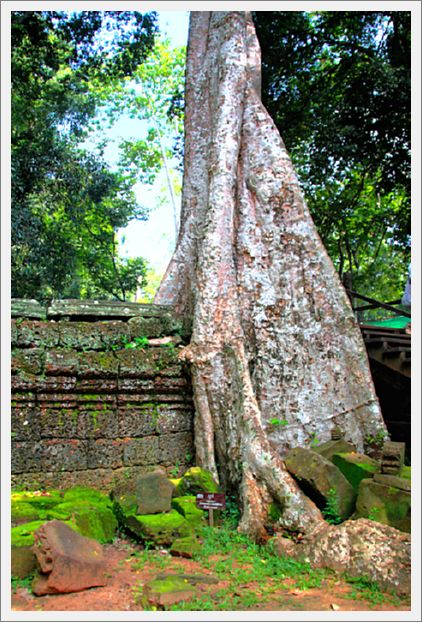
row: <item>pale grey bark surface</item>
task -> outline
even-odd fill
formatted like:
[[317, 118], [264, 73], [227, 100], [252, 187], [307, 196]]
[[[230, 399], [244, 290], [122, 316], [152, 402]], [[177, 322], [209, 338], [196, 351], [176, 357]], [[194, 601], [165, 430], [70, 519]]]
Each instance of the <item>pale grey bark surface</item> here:
[[[196, 412], [196, 446], [198, 463], [214, 472], [226, 482], [239, 487], [243, 504], [242, 529], [261, 538], [269, 502], [276, 499], [283, 508], [282, 527], [307, 532], [322, 519], [318, 510], [299, 490], [285, 469], [281, 458], [289, 447], [308, 444], [313, 437], [326, 441], [334, 424], [342, 428], [347, 438], [361, 450], [365, 436], [385, 429], [370, 376], [365, 348], [345, 292], [318, 235], [301, 192], [292, 165], [277, 129], [260, 101], [260, 51], [249, 12], [191, 12], [187, 67], [185, 137], [185, 170], [182, 197], [182, 218], [177, 248], [154, 302], [174, 305], [180, 313], [193, 316], [192, 342], [183, 354], [191, 363]], [[269, 420], [278, 418], [284, 425], [271, 425]]]

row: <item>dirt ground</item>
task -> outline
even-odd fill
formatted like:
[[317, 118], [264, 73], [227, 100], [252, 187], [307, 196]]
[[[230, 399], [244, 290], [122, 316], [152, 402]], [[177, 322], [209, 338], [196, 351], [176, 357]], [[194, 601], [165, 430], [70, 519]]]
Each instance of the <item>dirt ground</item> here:
[[[177, 557], [172, 557], [165, 551], [156, 551], [151, 556], [151, 562], [147, 561], [140, 562], [141, 547], [123, 539], [104, 547], [108, 562], [107, 585], [89, 589], [75, 593], [40, 596], [34, 596], [27, 587], [18, 586], [12, 593], [12, 611], [139, 611], [151, 609], [143, 606], [141, 597], [143, 585], [161, 573], [211, 574], [210, 570], [195, 561]], [[331, 580], [317, 589], [299, 590], [294, 582], [285, 581], [284, 585], [272, 592], [270, 597], [249, 607], [248, 611], [410, 611], [410, 603], [387, 598], [384, 602], [374, 602], [360, 598], [356, 599], [349, 598], [354, 586], [338, 579]], [[198, 584], [195, 589], [198, 597], [212, 600], [213, 595], [230, 585], [228, 581], [221, 580], [215, 584]], [[259, 598], [262, 586], [251, 583], [237, 586], [238, 596], [242, 597], [247, 593], [255, 593]]]

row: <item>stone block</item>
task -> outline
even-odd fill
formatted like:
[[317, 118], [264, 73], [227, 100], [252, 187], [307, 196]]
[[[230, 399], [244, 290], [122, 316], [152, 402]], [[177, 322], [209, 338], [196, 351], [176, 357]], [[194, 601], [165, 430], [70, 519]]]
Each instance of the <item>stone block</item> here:
[[363, 479], [360, 484], [356, 504], [355, 517], [369, 518], [383, 524], [388, 525], [402, 531], [410, 533], [411, 529], [411, 492], [400, 488], [369, 479]]
[[172, 317], [171, 314], [163, 314], [159, 317], [137, 317], [129, 319], [128, 324], [130, 332], [132, 338], [141, 336], [152, 337], [158, 337], [175, 334], [182, 330], [181, 322]]
[[72, 318], [73, 322], [76, 318], [93, 320], [110, 319], [126, 319], [139, 316], [146, 317], [159, 317], [163, 314], [169, 314], [169, 307], [162, 305], [145, 304], [114, 301], [94, 300], [64, 299], [66, 300], [53, 300], [47, 309], [47, 317], [56, 319], [65, 318]]
[[40, 439], [40, 412], [39, 408], [35, 406], [35, 402], [27, 402], [26, 404], [22, 403], [18, 406], [11, 405], [11, 432], [13, 440], [17, 441], [30, 440], [35, 441]]
[[405, 443], [399, 442], [386, 441], [383, 446], [381, 460], [381, 473], [395, 475], [399, 475], [404, 464], [405, 448]]
[[51, 438], [82, 439], [85, 437], [85, 431], [81, 424], [77, 407], [74, 406], [73, 408], [64, 406], [63, 408], [43, 408], [40, 415], [39, 422], [39, 429], [42, 438]]
[[77, 381], [76, 376], [56, 375], [58, 376], [52, 375], [38, 378], [36, 388], [38, 395], [38, 401], [41, 402], [45, 401], [49, 402], [53, 401], [65, 403], [77, 398], [71, 394], [75, 391]]
[[90, 322], [77, 322], [58, 322], [55, 324], [57, 327], [58, 343], [60, 347], [75, 350], [100, 350], [104, 348], [104, 344], [102, 340], [102, 329], [96, 323]]
[[123, 464], [126, 466], [139, 466], [154, 465], [159, 463], [159, 444], [158, 437], [154, 436], [149, 436], [143, 438], [133, 439], [129, 439], [125, 442], [123, 450]]
[[170, 553], [172, 556], [181, 557], [185, 558], [190, 559], [196, 554], [200, 552], [202, 548], [202, 544], [198, 538], [194, 536], [187, 536], [187, 537], [176, 539], [172, 544], [170, 549]]
[[380, 467], [378, 462], [365, 455], [354, 452], [349, 453], [339, 453], [332, 456], [331, 460], [339, 469], [352, 485], [356, 492], [358, 491], [359, 485], [362, 479], [373, 477], [379, 470]]
[[178, 407], [172, 407], [164, 404], [160, 409], [157, 425], [157, 432], [160, 434], [166, 434], [174, 432], [182, 432], [187, 431], [191, 432], [193, 429], [193, 411], [184, 406]]
[[44, 351], [38, 348], [32, 348], [28, 350], [16, 350], [12, 351], [11, 362], [11, 374], [20, 374], [37, 375], [42, 374], [44, 362]]
[[101, 545], [94, 540], [85, 537], [78, 534], [62, 522], [54, 520], [47, 523], [35, 532], [34, 536], [35, 540], [33, 549], [42, 573], [34, 579], [32, 590], [36, 595], [77, 592], [91, 587], [106, 585], [105, 575], [106, 563]]
[[50, 350], [46, 352], [45, 365], [45, 371], [46, 375], [57, 376], [76, 376], [79, 371], [79, 360], [76, 352], [69, 350], [58, 350]]
[[159, 406], [152, 402], [147, 403], [135, 404], [128, 403], [123, 407], [118, 408], [118, 422], [120, 435], [123, 437], [136, 437], [152, 435], [157, 431], [157, 423], [159, 416]]
[[79, 376], [87, 378], [99, 377], [104, 378], [117, 378], [119, 373], [119, 362], [114, 352], [101, 352], [91, 351], [89, 352], [79, 353]]
[[374, 482], [387, 486], [397, 488], [409, 492], [411, 491], [411, 483], [409, 479], [392, 475], [376, 473], [373, 478]]
[[170, 512], [145, 516], [135, 515], [128, 516], [125, 521], [125, 525], [133, 534], [136, 537], [142, 541], [152, 543], [158, 546], [170, 546], [175, 539], [191, 535], [192, 531], [188, 522], [175, 510], [171, 510]]
[[351, 443], [342, 439], [337, 440], [330, 440], [326, 442], [322, 443], [314, 448], [313, 451], [314, 451], [328, 460], [331, 460], [333, 455], [337, 453], [348, 453], [356, 451], [356, 447]]
[[41, 463], [41, 446], [39, 442], [27, 441], [11, 441], [11, 471], [15, 474], [38, 471], [44, 466]]
[[167, 607], [182, 602], [190, 600], [196, 595], [196, 588], [186, 579], [176, 576], [170, 576], [163, 579], [154, 579], [146, 583], [143, 590], [144, 597], [150, 605], [161, 608]]
[[194, 452], [193, 434], [189, 432], [176, 432], [178, 433], [166, 434], [162, 434], [159, 438], [159, 458], [158, 462], [161, 464], [175, 464], [178, 462], [185, 464], [189, 462]]
[[32, 299], [24, 299], [13, 298], [11, 301], [11, 318], [25, 318], [46, 319], [46, 311], [44, 307], [37, 301]]
[[87, 454], [88, 450], [88, 442], [73, 439], [67, 440], [47, 439], [40, 444], [39, 451], [39, 459], [38, 470], [43, 469], [47, 471], [58, 471], [62, 470], [69, 471], [76, 471], [88, 468]]
[[177, 487], [180, 495], [183, 496], [194, 496], [198, 493], [203, 492], [219, 492], [218, 484], [214, 480], [212, 474], [206, 470], [196, 466], [188, 469], [183, 476]]
[[87, 460], [87, 468], [117, 468], [123, 466], [123, 459], [124, 445], [122, 441], [118, 440], [99, 439], [97, 440], [88, 441]]
[[79, 404], [79, 421], [85, 438], [89, 439], [94, 438], [115, 439], [119, 437], [119, 427], [115, 409], [115, 403], [105, 402], [96, 402], [87, 403], [83, 405]]
[[120, 364], [120, 373], [121, 377], [154, 377], [159, 374], [180, 375], [180, 365], [177, 361], [177, 356], [174, 352], [167, 348], [147, 348], [143, 349], [128, 349], [115, 352]]
[[35, 321], [29, 320], [24, 320], [17, 325], [17, 345], [21, 348], [38, 348], [42, 349], [55, 348], [59, 346], [59, 336], [58, 325], [54, 322]]
[[171, 501], [174, 487], [167, 477], [164, 470], [158, 468], [137, 477], [135, 492], [137, 503], [137, 514], [153, 514], [167, 512], [171, 509]]
[[180, 513], [192, 526], [206, 524], [205, 512], [199, 508], [196, 507], [196, 496], [190, 495], [179, 497], [174, 497], [171, 503], [172, 507]]
[[321, 510], [324, 510], [330, 499], [330, 491], [334, 491], [337, 499], [339, 515], [342, 519], [348, 518], [353, 513], [356, 497], [356, 493], [352, 486], [342, 473], [333, 463], [314, 451], [303, 448], [294, 448], [289, 451], [285, 458], [285, 464], [287, 469], [295, 478], [304, 492], [312, 499]]

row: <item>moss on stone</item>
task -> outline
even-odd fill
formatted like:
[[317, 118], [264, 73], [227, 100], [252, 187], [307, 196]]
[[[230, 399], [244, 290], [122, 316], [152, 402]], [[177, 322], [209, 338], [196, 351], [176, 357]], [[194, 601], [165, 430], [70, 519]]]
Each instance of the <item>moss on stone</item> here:
[[28, 491], [14, 491], [11, 495], [11, 501], [16, 504], [24, 502], [29, 504], [38, 511], [50, 508], [57, 504], [62, 502], [63, 498], [62, 493], [57, 490], [50, 490], [45, 492], [37, 491], [32, 492]]
[[170, 549], [170, 553], [175, 556], [178, 556], [188, 558], [192, 558], [193, 556], [201, 551], [202, 545], [200, 541], [197, 537], [193, 536], [187, 536], [185, 537], [176, 539], [172, 544]]
[[168, 576], [163, 579], [155, 579], [149, 582], [148, 585], [149, 591], [160, 594], [172, 592], [184, 591], [188, 588], [192, 589], [192, 586], [187, 579], [183, 579], [176, 575], [172, 576]]
[[411, 466], [403, 465], [400, 475], [400, 477], [410, 480], [411, 480]]
[[[34, 532], [46, 522], [45, 520], [39, 520], [37, 521], [33, 521], [11, 528], [11, 545], [20, 547], [21, 546], [32, 546], [34, 543]], [[76, 524], [72, 521], [62, 521], [70, 527], [75, 531], [79, 533], [80, 532]]]
[[372, 478], [375, 473], [379, 472], [379, 464], [374, 460], [365, 455], [354, 452], [347, 453], [337, 453], [332, 456], [331, 460], [343, 474], [357, 492], [358, 491], [360, 483], [363, 479]]
[[96, 489], [88, 487], [81, 486], [77, 486], [66, 490], [63, 494], [63, 502], [71, 501], [74, 502], [79, 502], [79, 501], [105, 505], [110, 507], [111, 503], [108, 495]]
[[182, 478], [182, 481], [178, 487], [179, 488], [180, 496], [191, 495], [195, 495], [200, 492], [218, 492], [218, 485], [214, 480], [212, 474], [208, 471], [199, 467], [192, 467], [186, 471]]
[[279, 503], [275, 502], [271, 502], [268, 509], [268, 517], [270, 521], [275, 522], [281, 518], [282, 513], [282, 509]]
[[12, 501], [11, 506], [11, 518], [12, 522], [17, 520], [26, 519], [27, 522], [31, 521], [38, 520], [45, 518], [45, 510], [40, 510], [29, 503], [22, 501]]
[[183, 516], [173, 509], [169, 512], [160, 514], [148, 515], [133, 515], [125, 518], [125, 526], [137, 537], [143, 541], [152, 543], [156, 545], [169, 546], [177, 538], [192, 534], [192, 527]]
[[75, 514], [73, 519], [81, 535], [94, 539], [101, 543], [107, 543], [112, 541], [116, 533], [118, 522], [112, 511], [104, 507], [102, 508], [96, 507], [85, 511], [81, 511]]
[[172, 507], [184, 517], [188, 522], [194, 526], [198, 526], [205, 521], [205, 512], [199, 508], [196, 507], [196, 496], [183, 496], [173, 498], [171, 503]]

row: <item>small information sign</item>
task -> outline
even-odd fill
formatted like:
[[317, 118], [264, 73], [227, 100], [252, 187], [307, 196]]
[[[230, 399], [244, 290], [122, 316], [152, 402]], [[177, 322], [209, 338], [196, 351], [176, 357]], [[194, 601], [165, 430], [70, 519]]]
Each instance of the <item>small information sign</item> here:
[[216, 510], [222, 510], [226, 508], [225, 493], [211, 493], [205, 492], [203, 493], [198, 493], [196, 496], [196, 506], [201, 509]]

